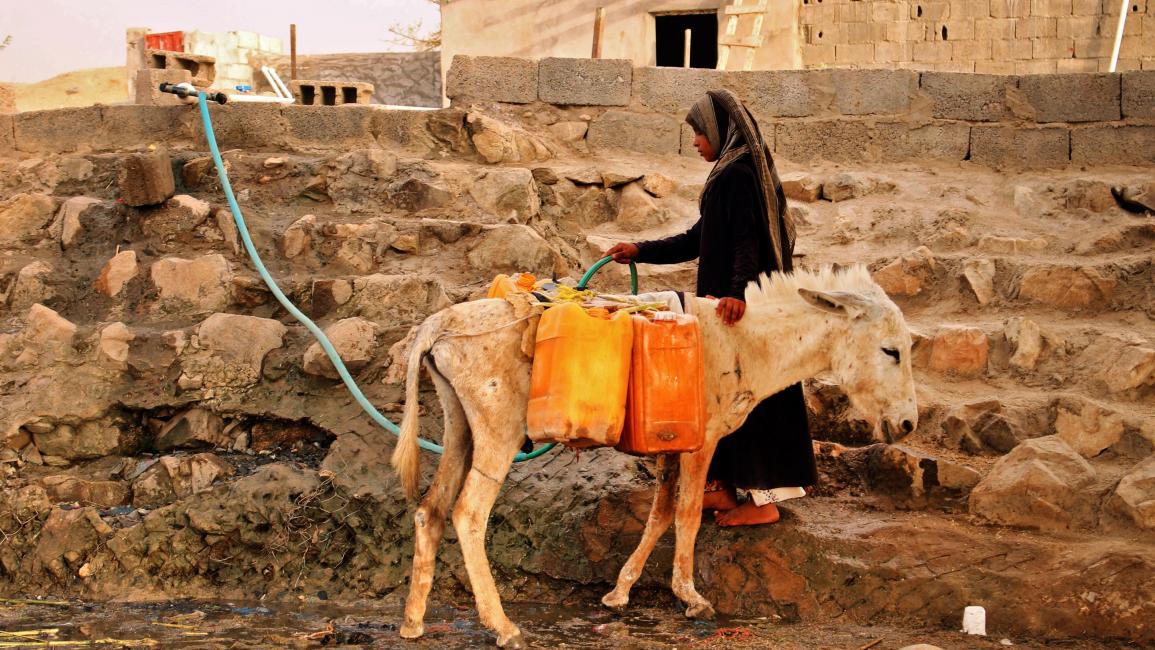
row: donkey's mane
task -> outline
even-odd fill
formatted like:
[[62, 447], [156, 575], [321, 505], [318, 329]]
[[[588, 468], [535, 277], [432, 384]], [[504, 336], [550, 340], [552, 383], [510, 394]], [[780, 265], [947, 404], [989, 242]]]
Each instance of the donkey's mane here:
[[762, 304], [803, 301], [797, 290], [802, 289], [825, 292], [844, 291], [848, 292], [871, 293], [880, 290], [864, 265], [857, 264], [836, 270], [828, 265], [815, 270], [796, 270], [791, 273], [776, 273], [770, 276], [761, 273], [758, 282], [751, 282], [746, 291], [746, 301], [751, 304]]

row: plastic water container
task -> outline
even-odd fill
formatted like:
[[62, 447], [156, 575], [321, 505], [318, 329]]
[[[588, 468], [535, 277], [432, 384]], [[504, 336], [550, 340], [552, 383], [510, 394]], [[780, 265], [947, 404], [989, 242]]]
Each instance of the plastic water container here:
[[986, 614], [985, 609], [981, 606], [966, 606], [964, 610], [962, 624], [962, 630], [965, 634], [986, 636]]
[[625, 405], [629, 378], [633, 330], [630, 315], [618, 312], [608, 319], [590, 317], [578, 304], [568, 303], [546, 309], [538, 324], [527, 415], [528, 436], [535, 442], [557, 442], [576, 447], [613, 446], [619, 442], [624, 422]]
[[638, 315], [632, 316], [633, 344], [625, 424], [617, 450], [636, 455], [690, 452], [700, 449], [704, 442], [705, 414], [704, 371], [698, 322], [695, 316], [658, 312], [654, 321]]

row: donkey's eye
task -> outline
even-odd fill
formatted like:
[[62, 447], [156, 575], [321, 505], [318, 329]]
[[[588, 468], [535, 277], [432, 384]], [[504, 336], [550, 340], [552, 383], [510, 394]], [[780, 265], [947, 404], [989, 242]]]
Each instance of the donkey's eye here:
[[900, 363], [900, 351], [894, 348], [882, 348], [882, 351], [888, 356], [892, 357], [896, 363]]

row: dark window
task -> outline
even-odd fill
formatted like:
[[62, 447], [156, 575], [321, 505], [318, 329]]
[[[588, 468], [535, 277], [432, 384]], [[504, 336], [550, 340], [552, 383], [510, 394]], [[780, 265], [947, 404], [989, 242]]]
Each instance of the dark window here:
[[690, 66], [697, 68], [715, 68], [717, 63], [718, 18], [715, 13], [655, 15], [656, 41], [656, 66], [682, 67], [684, 63], [684, 34], [687, 29], [691, 31]]

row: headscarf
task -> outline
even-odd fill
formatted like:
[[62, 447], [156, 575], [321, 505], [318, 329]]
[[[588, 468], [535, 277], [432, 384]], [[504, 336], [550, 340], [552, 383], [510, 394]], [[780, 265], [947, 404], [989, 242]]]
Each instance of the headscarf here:
[[[708, 177], [702, 193], [703, 199], [709, 194], [716, 180], [727, 167], [743, 155], [749, 153], [758, 179], [760, 204], [764, 210], [767, 230], [777, 267], [781, 272], [791, 271], [796, 229], [786, 212], [786, 201], [769, 148], [765, 142], [755, 119], [734, 93], [728, 90], [710, 91], [693, 105], [685, 119], [697, 132], [704, 134], [718, 157]], [[752, 141], [760, 146], [748, 146]]]

